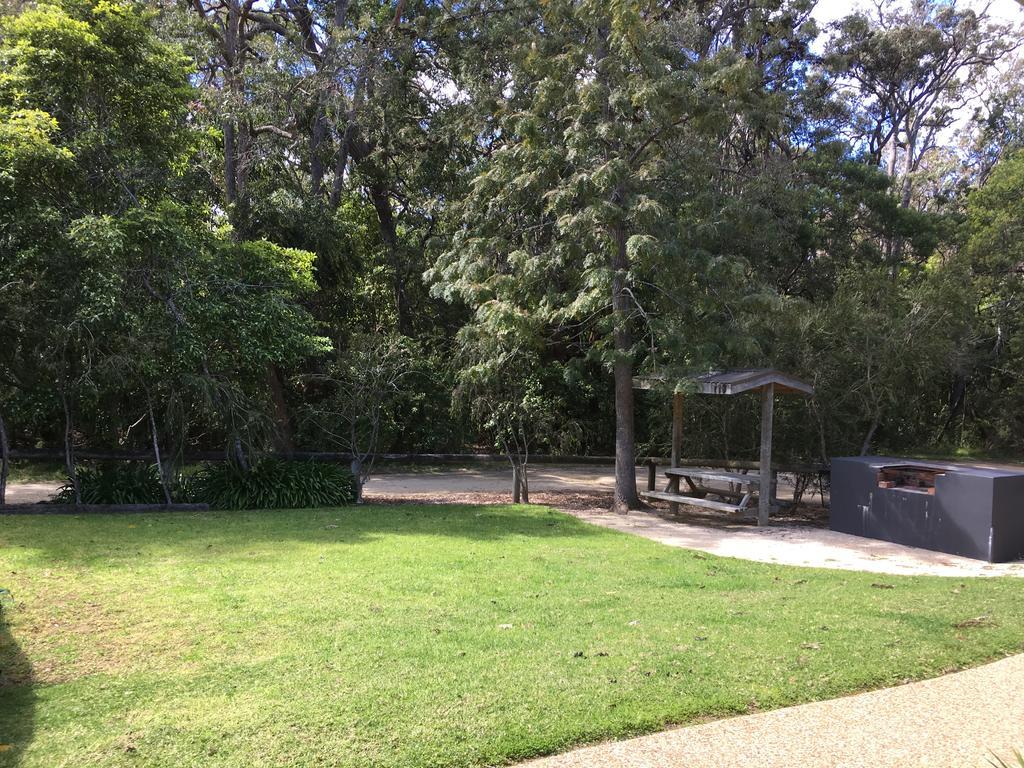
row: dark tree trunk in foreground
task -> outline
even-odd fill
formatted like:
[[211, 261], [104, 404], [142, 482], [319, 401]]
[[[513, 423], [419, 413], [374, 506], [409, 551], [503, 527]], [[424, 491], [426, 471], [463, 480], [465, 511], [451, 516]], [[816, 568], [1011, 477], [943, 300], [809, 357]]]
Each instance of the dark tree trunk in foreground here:
[[266, 376], [271, 395], [274, 417], [273, 446], [276, 451], [287, 456], [291, 456], [295, 450], [294, 432], [291, 413], [288, 407], [284, 384], [280, 370], [272, 364], [268, 364], [266, 370]]
[[369, 186], [370, 198], [378, 217], [380, 234], [384, 244], [387, 259], [393, 271], [392, 279], [398, 331], [404, 335], [411, 335], [412, 331], [411, 313], [406, 293], [406, 268], [401, 259], [400, 246], [395, 218], [387, 188], [380, 182], [376, 181]]
[[9, 472], [9, 442], [5, 424], [2, 414], [0, 414], [0, 505], [6, 504], [6, 489]]
[[512, 465], [513, 471], [513, 503], [517, 504], [521, 503], [526, 504], [530, 504], [529, 494], [528, 471], [526, 463], [513, 461]]
[[880, 424], [880, 418], [877, 414], [872, 420], [868, 431], [863, 441], [860, 452], [861, 457], [869, 454], [872, 442]]
[[250, 465], [247, 457], [240, 437], [236, 435], [233, 439], [231, 445], [231, 450], [233, 454], [235, 462], [240, 470], [247, 473], [250, 469]]
[[615, 488], [612, 510], [621, 513], [642, 507], [636, 488], [635, 465], [635, 441], [632, 340], [628, 327], [630, 307], [630, 299], [627, 289], [627, 279], [629, 264], [626, 248], [626, 233], [624, 223], [620, 222], [613, 227], [614, 250], [612, 261], [612, 305], [615, 322], [614, 339], [615, 358], [614, 377], [616, 428], [615, 439]]

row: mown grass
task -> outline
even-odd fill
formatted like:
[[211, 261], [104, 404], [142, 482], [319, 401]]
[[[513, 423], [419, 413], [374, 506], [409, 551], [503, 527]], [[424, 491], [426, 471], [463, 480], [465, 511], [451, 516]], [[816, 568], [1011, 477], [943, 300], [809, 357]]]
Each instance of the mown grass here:
[[0, 640], [0, 744], [0, 766], [482, 766], [560, 750], [583, 742], [650, 731], [665, 725], [818, 699], [930, 675], [1022, 650], [1024, 580], [905, 578], [788, 568], [717, 558], [594, 527], [542, 507], [370, 506], [322, 511], [0, 519], [0, 584], [14, 596]]

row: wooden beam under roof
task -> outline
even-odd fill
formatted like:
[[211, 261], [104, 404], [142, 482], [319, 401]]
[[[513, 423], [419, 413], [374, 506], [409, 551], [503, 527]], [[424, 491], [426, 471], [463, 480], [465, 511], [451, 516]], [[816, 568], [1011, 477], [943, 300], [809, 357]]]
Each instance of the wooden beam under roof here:
[[721, 395], [732, 395], [761, 390], [771, 385], [776, 393], [789, 394], [814, 395], [813, 385], [774, 369], [761, 368], [718, 371], [685, 377], [675, 382], [663, 375], [642, 376], [634, 378], [634, 387], [641, 389], [656, 389], [671, 386], [674, 392], [695, 392], [700, 394]]

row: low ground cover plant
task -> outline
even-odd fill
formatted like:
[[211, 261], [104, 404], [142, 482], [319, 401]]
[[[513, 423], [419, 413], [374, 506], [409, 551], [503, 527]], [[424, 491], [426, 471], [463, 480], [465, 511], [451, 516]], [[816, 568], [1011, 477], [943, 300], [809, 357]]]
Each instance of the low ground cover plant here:
[[356, 498], [354, 477], [348, 469], [337, 464], [323, 462], [262, 459], [246, 471], [228, 462], [204, 465], [189, 478], [186, 485], [188, 498], [195, 502], [207, 503], [214, 509], [227, 510], [304, 508], [338, 506], [352, 503]]
[[[300, 460], [262, 459], [245, 470], [230, 462], [208, 463], [175, 478], [170, 483], [170, 494], [175, 502], [207, 503], [214, 510], [306, 508], [341, 506], [355, 501], [355, 484], [350, 469], [337, 464]], [[77, 471], [82, 503], [108, 505], [163, 504], [165, 499], [156, 466], [140, 462], [106, 462], [80, 466]], [[53, 503], [74, 504], [74, 486], [69, 479], [54, 496]]]
[[[94, 464], [83, 464], [76, 469], [82, 504], [122, 505], [135, 504], [164, 504], [165, 498], [156, 466], [140, 462], [105, 462]], [[69, 478], [52, 499], [55, 504], [75, 504], [74, 484]]]

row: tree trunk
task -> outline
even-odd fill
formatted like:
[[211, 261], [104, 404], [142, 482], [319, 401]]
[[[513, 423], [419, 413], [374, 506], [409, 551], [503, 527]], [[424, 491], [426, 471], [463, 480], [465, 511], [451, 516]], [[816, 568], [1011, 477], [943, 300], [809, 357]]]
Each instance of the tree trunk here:
[[225, 201], [229, 207], [235, 203], [238, 197], [237, 182], [237, 159], [236, 152], [235, 125], [232, 120], [228, 120], [223, 123], [224, 149]]
[[323, 190], [323, 182], [326, 171], [326, 164], [324, 160], [324, 147], [328, 131], [327, 119], [323, 112], [323, 107], [318, 99], [315, 105], [316, 113], [313, 123], [310, 138], [310, 166], [311, 192], [314, 197], [321, 197]]
[[334, 175], [332, 181], [332, 186], [328, 201], [330, 210], [334, 211], [339, 207], [344, 184], [344, 175], [348, 160], [347, 143], [347, 139], [343, 139], [341, 148], [339, 148], [335, 161]]
[[409, 310], [405, 287], [405, 265], [401, 263], [396, 223], [394, 219], [390, 198], [384, 184], [375, 180], [369, 187], [371, 200], [378, 217], [380, 233], [393, 274], [393, 293], [395, 302], [398, 331], [404, 335], [411, 335], [411, 314]]
[[[636, 489], [634, 404], [632, 342], [629, 326], [631, 303], [627, 282], [630, 265], [627, 250], [627, 236], [624, 205], [625, 190], [619, 185], [613, 192], [608, 201], [619, 209], [616, 220], [609, 227], [612, 249], [610, 256], [610, 265], [612, 272], [612, 295], [614, 363], [613, 370], [616, 427], [615, 436], [615, 486], [612, 510], [619, 513], [642, 508]], [[603, 26], [597, 30], [595, 58], [600, 65], [608, 54], [608, 28]], [[599, 65], [597, 69], [597, 80], [610, 89], [605, 68]], [[606, 103], [603, 116], [610, 122], [614, 119], [610, 105]]]
[[[915, 159], [917, 136], [917, 129], [908, 127], [900, 190], [900, 197], [899, 204], [900, 208], [905, 210], [910, 208], [913, 190], [913, 174], [915, 166]], [[905, 237], [897, 236], [893, 244], [891, 255], [893, 278], [898, 277], [905, 247]]]
[[227, 118], [223, 124], [224, 146], [225, 197], [231, 222], [236, 231], [235, 236], [241, 239], [246, 233], [249, 223], [249, 215], [246, 197], [246, 189], [253, 138], [250, 125], [245, 116], [246, 90], [244, 79], [245, 62], [248, 44], [245, 39], [243, 13], [240, 4], [235, 0], [227, 3], [227, 16], [221, 41], [223, 62], [225, 66], [224, 85], [227, 95]]
[[890, 153], [888, 161], [887, 171], [889, 178], [895, 180], [898, 155], [898, 131], [895, 131], [890, 139]]
[[513, 504], [530, 504], [529, 493], [528, 472], [526, 463], [520, 459], [512, 460], [512, 466]]
[[620, 221], [613, 227], [612, 282], [612, 304], [615, 326], [613, 337], [615, 354], [614, 377], [616, 431], [615, 438], [615, 490], [612, 510], [621, 513], [642, 507], [637, 493], [635, 471], [635, 439], [632, 340], [628, 326], [630, 307], [630, 298], [626, 288], [629, 265], [627, 252], [625, 223]]
[[868, 431], [861, 446], [860, 455], [864, 456], [869, 453], [874, 436], [879, 426], [880, 419], [876, 414], [871, 423]]
[[232, 210], [232, 224], [236, 231], [236, 235], [240, 241], [250, 237], [252, 229], [252, 208], [250, 200], [247, 194], [248, 181], [252, 159], [254, 138], [249, 124], [245, 122], [240, 122], [237, 127], [235, 142], [236, 146], [235, 169], [235, 183], [236, 197]]
[[[908, 125], [901, 192], [900, 207], [907, 210], [911, 203], [913, 187], [913, 176], [917, 163], [917, 146], [919, 129], [916, 121]], [[908, 118], [908, 123], [912, 122]]]
[[280, 371], [275, 365], [267, 364], [267, 378], [274, 410], [274, 425], [273, 444], [276, 451], [290, 457], [295, 451], [294, 432], [291, 416], [288, 407]]
[[962, 373], [954, 373], [950, 387], [950, 391], [948, 399], [948, 407], [949, 413], [941, 429], [934, 439], [936, 443], [944, 440], [955, 419], [961, 412], [965, 405], [967, 389], [967, 376]]
[[350, 470], [353, 476], [353, 480], [355, 495], [354, 503], [360, 504], [363, 500], [363, 473], [362, 462], [358, 456], [354, 455], [350, 464]]
[[6, 490], [9, 473], [10, 452], [8, 436], [5, 423], [2, 414], [0, 414], [0, 506], [6, 503]]
[[151, 437], [155, 460], [158, 472], [158, 476], [165, 502], [169, 507], [172, 503], [172, 500], [169, 488], [167, 483], [159, 445], [158, 432], [154, 413], [151, 401], [147, 397], [148, 413], [151, 430]]
[[240, 437], [236, 435], [233, 440], [232, 444], [232, 448], [235, 460], [239, 468], [244, 472], [248, 472], [250, 468], [250, 465], [244, 450]]
[[65, 391], [61, 390], [60, 397], [63, 410], [65, 423], [64, 436], [64, 448], [65, 468], [73, 489], [75, 504], [81, 505], [81, 492], [74, 455], [73, 436], [73, 428], [71, 411]]

